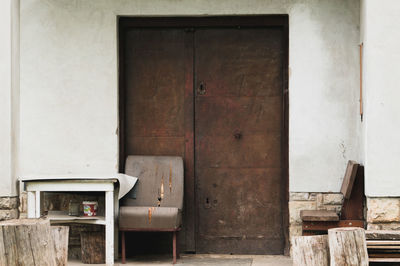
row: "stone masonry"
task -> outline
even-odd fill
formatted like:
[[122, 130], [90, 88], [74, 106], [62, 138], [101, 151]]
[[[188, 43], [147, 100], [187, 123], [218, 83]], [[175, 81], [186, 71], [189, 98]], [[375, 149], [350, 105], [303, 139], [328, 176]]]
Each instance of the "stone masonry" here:
[[19, 207], [19, 201], [18, 197], [0, 197], [0, 220], [17, 219], [19, 216], [18, 205]]
[[300, 216], [300, 210], [333, 210], [340, 214], [343, 201], [343, 195], [340, 193], [318, 193], [296, 192], [291, 192], [289, 199], [289, 233], [290, 239], [294, 236], [300, 236], [302, 233], [302, 222]]
[[379, 198], [367, 197], [367, 229], [372, 230], [400, 230], [400, 198], [386, 198], [388, 197]]

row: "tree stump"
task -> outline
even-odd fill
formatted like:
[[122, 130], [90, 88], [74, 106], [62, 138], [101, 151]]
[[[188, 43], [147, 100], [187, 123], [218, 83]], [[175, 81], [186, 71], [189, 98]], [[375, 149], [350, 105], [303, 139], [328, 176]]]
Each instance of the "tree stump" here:
[[67, 265], [68, 255], [68, 246], [69, 230], [69, 226], [51, 226], [51, 230], [54, 242], [54, 246], [56, 263], [57, 266], [65, 266]]
[[82, 262], [88, 264], [105, 264], [105, 236], [104, 232], [81, 232], [81, 246], [82, 258]]
[[55, 266], [56, 264], [54, 250], [54, 244], [51, 232], [49, 220], [40, 219], [17, 219], [0, 222], [0, 265], [15, 266], [30, 266], [34, 265], [49, 266]]
[[318, 235], [316, 236], [303, 236], [293, 237], [292, 242], [292, 248], [293, 266], [329, 266], [329, 256], [328, 235]]
[[366, 242], [364, 229], [360, 228], [355, 228], [350, 227], [346, 228], [336, 228], [328, 230], [330, 252], [330, 256], [331, 266], [368, 266], [369, 262]]

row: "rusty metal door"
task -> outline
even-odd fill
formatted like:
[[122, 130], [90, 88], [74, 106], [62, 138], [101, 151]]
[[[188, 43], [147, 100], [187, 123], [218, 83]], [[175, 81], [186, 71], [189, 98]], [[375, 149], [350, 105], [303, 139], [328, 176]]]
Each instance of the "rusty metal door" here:
[[284, 246], [281, 201], [284, 197], [282, 187], [282, 150], [284, 110], [283, 105], [283, 71], [284, 37], [281, 28], [271, 28], [197, 29], [195, 35], [195, 159], [197, 222], [197, 234], [196, 251], [202, 253], [282, 254]]
[[[287, 140], [287, 118], [284, 89], [286, 85], [287, 28], [281, 26], [287, 24], [287, 17], [263, 17], [157, 18], [125, 18], [120, 29], [120, 138], [121, 171], [123, 171], [123, 160], [128, 155], [176, 155], [184, 157], [185, 175], [185, 204], [183, 226], [180, 236], [181, 250], [208, 253], [282, 254], [285, 242], [284, 231], [287, 226], [286, 172]], [[136, 242], [139, 248], [147, 241], [151, 246], [154, 240], [148, 241], [146, 237]], [[160, 235], [157, 241], [169, 246], [169, 239], [162, 240]]]

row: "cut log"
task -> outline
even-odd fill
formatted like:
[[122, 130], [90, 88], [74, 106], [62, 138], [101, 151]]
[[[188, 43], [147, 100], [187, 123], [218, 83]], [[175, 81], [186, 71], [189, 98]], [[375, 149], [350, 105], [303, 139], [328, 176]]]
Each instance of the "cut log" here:
[[336, 228], [328, 230], [329, 241], [330, 257], [331, 266], [368, 266], [368, 257], [366, 241], [365, 236], [365, 231], [361, 228], [350, 227], [346, 228]]
[[105, 264], [105, 234], [102, 232], [81, 232], [81, 246], [82, 258], [82, 262], [88, 264]]
[[13, 265], [24, 266], [38, 265], [45, 266], [55, 266], [56, 264], [54, 250], [54, 244], [49, 221], [44, 219], [18, 219], [0, 222], [0, 265], [15, 266]]
[[328, 235], [320, 235], [318, 236], [303, 236], [293, 237], [292, 242], [293, 266], [329, 266], [329, 256]]
[[68, 255], [68, 244], [69, 230], [69, 226], [51, 226], [51, 230], [54, 242], [54, 248], [55, 252], [56, 264], [58, 266], [65, 266], [67, 265]]

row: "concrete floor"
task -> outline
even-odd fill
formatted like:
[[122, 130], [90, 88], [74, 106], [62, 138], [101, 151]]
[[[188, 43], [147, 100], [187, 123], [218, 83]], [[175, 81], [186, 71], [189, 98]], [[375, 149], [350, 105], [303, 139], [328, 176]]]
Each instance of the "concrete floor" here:
[[[184, 265], [203, 266], [201, 265], [214, 266], [291, 266], [292, 264], [290, 257], [282, 256], [253, 255], [213, 255], [191, 254], [182, 254], [180, 259], [177, 262], [176, 266]], [[130, 258], [127, 260], [127, 264], [120, 264], [120, 260], [113, 265], [118, 266], [126, 265], [145, 266], [149, 265], [156, 266], [161, 266], [172, 265], [172, 256], [142, 256], [135, 258]], [[68, 261], [68, 266], [78, 266], [89, 265], [87, 264], [83, 264], [78, 261]], [[91, 264], [94, 265], [102, 265], [100, 264]]]

